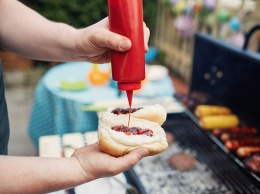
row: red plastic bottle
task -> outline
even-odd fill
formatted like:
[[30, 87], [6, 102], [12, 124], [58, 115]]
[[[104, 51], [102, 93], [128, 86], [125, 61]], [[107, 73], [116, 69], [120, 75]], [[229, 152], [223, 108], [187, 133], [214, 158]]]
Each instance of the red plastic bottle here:
[[145, 64], [144, 43], [143, 20], [143, 9], [142, 0], [108, 0], [109, 14], [109, 25], [110, 30], [114, 32], [122, 35], [129, 38], [132, 42], [132, 46], [130, 50], [126, 52], [120, 52], [111, 50], [112, 76], [113, 80], [118, 82], [118, 89], [121, 90], [127, 91], [129, 106], [131, 106], [133, 90], [141, 89], [141, 81], [145, 79]]

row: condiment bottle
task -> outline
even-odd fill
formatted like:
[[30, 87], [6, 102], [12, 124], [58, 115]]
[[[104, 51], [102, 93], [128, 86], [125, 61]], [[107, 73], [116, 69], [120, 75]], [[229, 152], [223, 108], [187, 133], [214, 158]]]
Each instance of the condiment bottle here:
[[108, 83], [110, 71], [106, 72], [100, 71], [99, 69], [99, 65], [97, 64], [93, 64], [93, 68], [88, 74], [88, 78], [91, 84], [93, 84], [95, 86], [100, 86], [106, 84], [107, 81]]
[[126, 52], [120, 52], [112, 50], [111, 51], [112, 77], [114, 81], [117, 81], [118, 89], [121, 90], [126, 91], [127, 93], [129, 105], [131, 108], [133, 90], [141, 89], [141, 81], [145, 79], [145, 65], [144, 42], [143, 19], [143, 9], [142, 0], [108, 0], [109, 16], [109, 29], [113, 32], [123, 35], [131, 40], [132, 45], [130, 50]]

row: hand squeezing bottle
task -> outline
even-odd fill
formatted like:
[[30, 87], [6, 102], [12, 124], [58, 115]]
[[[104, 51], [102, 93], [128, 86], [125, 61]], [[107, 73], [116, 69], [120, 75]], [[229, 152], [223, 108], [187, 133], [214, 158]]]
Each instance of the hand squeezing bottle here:
[[117, 81], [118, 89], [122, 90], [127, 92], [128, 102], [131, 109], [132, 101], [133, 90], [137, 90], [141, 88], [141, 81], [145, 79], [145, 69], [144, 46], [143, 16], [143, 11], [142, 0], [108, 0], [109, 16], [109, 29], [113, 32], [123, 35], [131, 40], [132, 45], [130, 50], [126, 52], [120, 52], [112, 50], [111, 51], [112, 77], [114, 81]]

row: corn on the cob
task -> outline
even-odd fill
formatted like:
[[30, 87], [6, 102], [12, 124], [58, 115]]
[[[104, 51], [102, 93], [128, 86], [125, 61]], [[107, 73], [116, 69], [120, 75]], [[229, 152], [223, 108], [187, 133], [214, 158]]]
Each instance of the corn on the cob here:
[[198, 105], [195, 109], [194, 114], [199, 118], [206, 116], [213, 115], [224, 115], [231, 114], [231, 110], [227, 107], [223, 106], [204, 105]]
[[233, 127], [238, 126], [239, 122], [239, 120], [237, 116], [233, 114], [229, 114], [231, 115], [213, 115], [207, 116], [200, 118], [199, 123], [200, 127], [204, 129], [224, 128], [229, 128]]

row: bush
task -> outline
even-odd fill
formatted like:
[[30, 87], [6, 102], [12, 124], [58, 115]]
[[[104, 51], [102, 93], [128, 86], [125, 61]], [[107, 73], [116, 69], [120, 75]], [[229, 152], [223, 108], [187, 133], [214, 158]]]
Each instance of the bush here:
[[104, 0], [94, 0], [90, 1], [82, 0], [64, 0], [33, 0], [35, 1], [31, 1], [30, 6], [32, 8], [47, 18], [54, 21], [66, 23], [78, 28], [90, 25], [103, 18], [107, 15], [107, 7]]
[[[26, 4], [30, 7], [38, 12], [42, 15], [51, 20], [59, 22], [63, 22], [71, 25], [78, 28], [88, 26], [97, 22], [107, 16], [108, 13], [107, 2], [106, 0], [23, 0], [22, 2]], [[157, 8], [158, 0], [143, 0], [144, 12], [144, 20], [152, 32], [155, 27], [156, 23]]]

